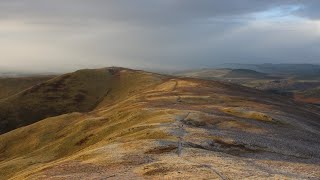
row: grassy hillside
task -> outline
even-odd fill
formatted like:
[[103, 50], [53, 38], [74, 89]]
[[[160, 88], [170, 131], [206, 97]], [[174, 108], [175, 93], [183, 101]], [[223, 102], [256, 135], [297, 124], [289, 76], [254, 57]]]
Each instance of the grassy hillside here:
[[133, 74], [131, 74], [124, 69], [114, 68], [103, 68], [105, 69], [91, 70], [82, 70], [60, 76], [43, 83], [34, 86], [14, 96], [0, 100], [0, 133], [8, 132], [13, 129], [33, 123], [45, 118], [72, 112], [87, 112], [94, 109], [101, 102], [105, 101], [105, 97], [114, 101], [117, 99], [127, 98], [125, 93], [133, 93], [131, 88], [136, 83], [142, 83], [147, 78], [143, 78], [141, 74], [137, 72]]
[[267, 74], [248, 69], [202, 69], [200, 70], [193, 70], [182, 72], [175, 73], [175, 75], [187, 77], [197, 78], [206, 79], [211, 79], [215, 80], [233, 78], [266, 78], [267, 76]]
[[[55, 117], [51, 117], [24, 127], [13, 130], [0, 136], [0, 179], [91, 179], [111, 178], [118, 179], [170, 179], [174, 178], [189, 179], [207, 178], [212, 179], [305, 179], [310, 178], [316, 179], [320, 177], [320, 158], [319, 153], [320, 137], [319, 109], [295, 103], [281, 96], [271, 95], [258, 90], [248, 88], [241, 86], [210, 81], [162, 76], [145, 72], [122, 69], [101, 69], [80, 71], [69, 75], [85, 80], [83, 76], [92, 77], [107, 75], [107, 80], [101, 79], [93, 82], [85, 81], [95, 87], [99, 87], [101, 83], [108, 82], [108, 86], [100, 89], [111, 89], [98, 101], [99, 105], [89, 112], [81, 113], [69, 113]], [[73, 83], [69, 78], [64, 85]], [[95, 89], [90, 91], [100, 92]]]
[[195, 78], [210, 79], [216, 79], [224, 77], [225, 75], [229, 73], [232, 69], [201, 69], [199, 70], [193, 70], [181, 72], [175, 73], [175, 75], [180, 76]]
[[275, 64], [268, 63], [264, 64], [223, 64], [218, 67], [221, 68], [242, 69], [248, 69], [265, 73], [270, 74], [284, 74], [288, 75], [309, 76], [319, 76], [320, 70], [320, 65], [318, 64]]
[[0, 99], [6, 98], [13, 95], [18, 93], [26, 89], [38, 84], [46, 81], [54, 77], [55, 76], [36, 76], [34, 77], [29, 77], [11, 78], [0, 78]]
[[320, 87], [316, 87], [318, 88], [312, 88], [302, 91], [300, 91], [296, 93], [295, 94], [294, 98], [299, 101], [304, 102], [315, 104], [319, 106], [320, 106]]
[[266, 78], [267, 75], [263, 73], [258, 72], [253, 70], [245, 69], [234, 69], [232, 70], [225, 75], [223, 76], [226, 78]]
[[[318, 90], [320, 86], [319, 75], [310, 69], [310, 73], [304, 73], [297, 68], [296, 74], [293, 68], [292, 73], [284, 72], [277, 71], [277, 74], [270, 74], [258, 72], [254, 70], [248, 69], [208, 69], [196, 70], [185, 72], [175, 74], [184, 77], [191, 77], [195, 78], [212, 80], [216, 80], [238, 84], [249, 87], [258, 89], [263, 90], [270, 93], [281, 95], [288, 97], [300, 102], [316, 104], [320, 104], [320, 95]], [[312, 66], [305, 66], [303, 69], [307, 70], [307, 68]], [[287, 66], [282, 66], [281, 69]], [[277, 66], [273, 65], [269, 67]], [[295, 66], [293, 65], [292, 67], [299, 67]]]

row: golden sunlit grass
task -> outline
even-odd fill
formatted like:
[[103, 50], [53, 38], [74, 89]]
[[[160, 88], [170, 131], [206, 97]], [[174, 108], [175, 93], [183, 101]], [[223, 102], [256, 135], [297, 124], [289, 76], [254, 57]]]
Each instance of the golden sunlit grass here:
[[222, 111], [228, 114], [239, 117], [251, 119], [262, 121], [269, 122], [274, 122], [272, 117], [269, 116], [263, 113], [254, 111], [241, 109], [237, 108], [221, 108]]
[[1, 160], [5, 160], [0, 163], [0, 173], [4, 176], [1, 178], [9, 177], [19, 171], [31, 172], [28, 168], [32, 169], [41, 164], [49, 165], [59, 159], [63, 158], [87, 148], [98, 147], [115, 141], [120, 142], [127, 142], [150, 139], [170, 139], [168, 134], [158, 128], [157, 124], [162, 123], [171, 122], [174, 120], [171, 115], [165, 112], [153, 112], [143, 111], [137, 112], [135, 108], [128, 110], [125, 105], [123, 110], [120, 108], [116, 111], [110, 112], [104, 115], [104, 118], [95, 118], [94, 115], [87, 115], [79, 113], [74, 113], [47, 119], [26, 127], [20, 128], [0, 136], [1, 146], [0, 144]]
[[[3, 178], [10, 177], [16, 172], [21, 171], [28, 167], [32, 169], [39, 164], [53, 163], [54, 161], [65, 157], [95, 144], [107, 144], [115, 141], [124, 142], [142, 139], [160, 139], [167, 138], [168, 134], [160, 130], [153, 130], [157, 124], [175, 121], [170, 114], [175, 113], [171, 111], [173, 110], [152, 112], [136, 111], [144, 107], [138, 104], [133, 104], [129, 97], [135, 94], [133, 92], [139, 93], [147, 87], [159, 81], [157, 78], [150, 84], [138, 84], [152, 79], [149, 75], [136, 73], [130, 74], [132, 72], [125, 72], [119, 77], [118, 84], [112, 84], [116, 82], [111, 80], [112, 87], [114, 91], [102, 100], [102, 105], [97, 108], [97, 110], [88, 114], [74, 113], [46, 119], [32, 125], [17, 129], [1, 136], [0, 137], [1, 142], [0, 146], [1, 160], [7, 160], [0, 163], [0, 174], [4, 174]], [[112, 105], [105, 105], [113, 101], [119, 101], [119, 103]], [[23, 172], [28, 172], [28, 169]]]

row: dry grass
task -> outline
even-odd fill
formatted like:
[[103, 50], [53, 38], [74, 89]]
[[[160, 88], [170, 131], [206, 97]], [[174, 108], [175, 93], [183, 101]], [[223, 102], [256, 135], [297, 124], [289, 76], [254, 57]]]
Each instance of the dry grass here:
[[238, 108], [221, 108], [222, 111], [228, 114], [238, 117], [250, 119], [262, 121], [267, 122], [274, 122], [272, 117], [266, 114], [259, 112], [248, 110], [246, 110]]
[[13, 95], [18, 93], [24, 90], [33, 86], [51, 79], [55, 77], [53, 76], [36, 76], [34, 77], [30, 77], [12, 78], [0, 78], [0, 99], [6, 98]]
[[[255, 164], [248, 163], [247, 159], [240, 157], [241, 153], [260, 155], [254, 147], [259, 147], [259, 137], [268, 138], [274, 135], [275, 137], [266, 148], [275, 148], [276, 153], [288, 153], [290, 149], [279, 149], [271, 143], [277, 143], [279, 138], [289, 138], [289, 136], [281, 136], [281, 131], [269, 127], [276, 127], [271, 115], [261, 113], [274, 107], [251, 99], [246, 99], [252, 92], [241, 90], [233, 92], [232, 86], [228, 91], [228, 86], [210, 82], [164, 77], [143, 72], [123, 69], [82, 70], [81, 71], [54, 79], [45, 85], [27, 91], [26, 97], [36, 102], [38, 94], [61, 95], [59, 91], [74, 94], [80, 89], [86, 89], [88, 93], [85, 98], [86, 105], [92, 103], [89, 112], [79, 113], [71, 113], [45, 119], [27, 126], [16, 129], [0, 136], [0, 180], [9, 178], [22, 179], [71, 178], [77, 179], [100, 178], [110, 177], [117, 179], [148, 178], [152, 179], [167, 178], [198, 179], [204, 177], [212, 179], [219, 178], [223, 174], [231, 178], [272, 178], [271, 174], [280, 175], [287, 178], [287, 174], [256, 168]], [[183, 148], [182, 157], [178, 157], [176, 153], [177, 142], [181, 128], [183, 135]], [[61, 102], [50, 101], [50, 107], [68, 108], [70, 99], [66, 99]], [[77, 108], [89, 108], [79, 102]], [[310, 137], [308, 133], [305, 137], [302, 133], [301, 138]], [[56, 93], [50, 92], [54, 89], [59, 89]], [[241, 107], [231, 107], [232, 103]], [[312, 170], [317, 170], [319, 166], [314, 166]], [[279, 106], [277, 110], [281, 111], [283, 107]], [[30, 101], [20, 101], [26, 104]], [[249, 136], [251, 141], [245, 140]], [[298, 114], [294, 114], [298, 117], [303, 118]], [[295, 138], [289, 141], [294, 142]]]
[[[7, 178], [12, 176], [17, 172], [26, 172], [30, 173], [38, 167], [46, 165], [54, 164], [56, 160], [67, 157], [90, 147], [98, 147], [104, 144], [108, 144], [114, 142], [129, 142], [141, 140], [164, 139], [170, 139], [169, 135], [153, 124], [155, 123], [168, 122], [169, 116], [164, 113], [141, 111], [138, 114], [134, 108], [130, 110], [125, 108], [127, 112], [123, 111], [120, 107], [117, 111], [112, 111], [105, 115], [105, 119], [101, 118], [94, 118], [95, 115], [87, 115], [76, 113], [50, 118], [28, 126], [20, 128], [0, 136], [1, 143], [0, 148], [1, 161], [0, 162], [0, 172], [3, 176], [0, 178]], [[158, 121], [162, 119], [164, 121]]]
[[145, 73], [126, 71], [119, 69], [107, 69], [87, 70], [83, 70], [61, 76], [30, 88], [8, 99], [0, 101], [0, 134], [19, 127], [31, 124], [45, 118], [72, 112], [87, 112], [92, 110], [100, 104], [103, 106], [123, 100], [143, 90], [154, 83], [158, 83], [157, 77], [152, 77]]
[[224, 121], [216, 125], [221, 129], [226, 129], [228, 130], [233, 129], [242, 131], [246, 132], [253, 133], [261, 134], [266, 133], [266, 130], [258, 127], [252, 124], [238, 121], [232, 120], [228, 121]]

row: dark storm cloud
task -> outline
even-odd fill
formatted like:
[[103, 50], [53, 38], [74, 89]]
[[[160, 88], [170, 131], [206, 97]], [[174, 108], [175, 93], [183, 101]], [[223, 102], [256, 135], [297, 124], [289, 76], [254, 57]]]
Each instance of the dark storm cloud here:
[[0, 47], [3, 51], [0, 55], [0, 66], [40, 69], [47, 68], [65, 70], [86, 67], [94, 67], [115, 65], [119, 66], [142, 67], [183, 68], [213, 65], [226, 62], [248, 62], [252, 63], [277, 62], [304, 62], [308, 61], [318, 63], [320, 58], [320, 40], [319, 1], [312, 0], [209, 0], [52, 0], [1, 0], [0, 5]]
[[318, 0], [306, 0], [304, 1], [299, 1], [303, 7], [300, 11], [297, 12], [298, 15], [310, 18], [316, 19], [320, 19], [320, 1]]

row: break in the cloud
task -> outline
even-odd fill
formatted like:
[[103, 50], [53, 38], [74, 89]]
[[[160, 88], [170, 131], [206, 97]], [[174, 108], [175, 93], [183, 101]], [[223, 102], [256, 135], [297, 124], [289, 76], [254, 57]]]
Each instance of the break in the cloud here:
[[176, 69], [194, 67], [200, 67], [232, 62], [245, 63], [308, 63], [320, 63], [320, 2], [316, 0], [270, 0], [266, 1], [256, 0], [133, 0], [31, 0], [27, 1], [19, 0], [1, 0], [0, 5], [0, 67], [42, 71], [66, 71], [86, 67], [121, 66], [139, 68], [165, 68]]

